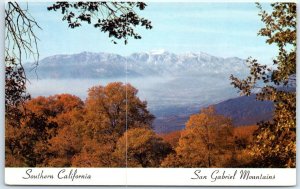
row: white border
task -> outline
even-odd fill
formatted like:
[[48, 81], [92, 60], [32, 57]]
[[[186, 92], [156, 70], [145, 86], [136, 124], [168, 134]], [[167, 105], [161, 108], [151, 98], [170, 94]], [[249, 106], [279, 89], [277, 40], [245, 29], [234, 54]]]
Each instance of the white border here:
[[[262, 182], [258, 180], [248, 183], [242, 183], [238, 184], [239, 181], [234, 181], [230, 183], [217, 184], [213, 184], [202, 182], [195, 182], [188, 179], [191, 173], [192, 173], [196, 170], [202, 170], [209, 171], [209, 169], [198, 168], [187, 168], [165, 169], [161, 168], [155, 169], [145, 168], [141, 169], [137, 168], [127, 168], [128, 178], [124, 181], [123, 177], [125, 169], [117, 168], [78, 168], [78, 170], [86, 171], [92, 174], [92, 181], [88, 182], [80, 181], [78, 185], [156, 185], [170, 185], [174, 186], [176, 185], [181, 186], [194, 185], [205, 186], [203, 185], [218, 186], [222, 185], [225, 186], [292, 186], [296, 185], [296, 169], [268, 169], [264, 168], [258, 169], [245, 169], [253, 171], [251, 170], [267, 173], [272, 173], [278, 175], [276, 179], [268, 183]], [[2, 180], [1, 184], [4, 181], [3, 177], [5, 172], [5, 184], [26, 185], [37, 185], [32, 181], [24, 183], [22, 178], [24, 173], [28, 168], [4, 168], [4, 100], [4, 63], [0, 68], [1, 74], [0, 105], [1, 137], [2, 135], [1, 148], [1, 152], [2, 154], [0, 164], [2, 168], [0, 174]], [[211, 0], [189, 0], [185, 3], [194, 2], [207, 2], [211, 3], [230, 2], [234, 3], [238, 2], [243, 3], [256, 2], [257, 0]], [[40, 185], [76, 185], [74, 182], [67, 184], [67, 181], [62, 181], [57, 179], [49, 181], [45, 180], [36, 184]], [[1, 48], [0, 57], [3, 62], [4, 58], [4, 27], [0, 27], [1, 34], [0, 36]], [[0, 26], [4, 26], [4, 1], [0, 1], [1, 8], [0, 15]], [[186, 2], [182, 0], [147, 0], [144, 2]], [[31, 168], [35, 170], [43, 169], [51, 171], [54, 173], [64, 168]], [[299, 2], [296, 0], [282, 0], [279, 2]], [[168, 181], [166, 179], [171, 180], [170, 184], [157, 184], [159, 183]], [[260, 0], [260, 2], [275, 2], [271, 0]], [[30, 0], [30, 2], [44, 2], [40, 0]], [[7, 188], [9, 186], [1, 185], [1, 188]], [[47, 0], [47, 2], [54, 2], [57, 0]], [[299, 70], [300, 65], [297, 65], [297, 73]], [[157, 178], [157, 183], [152, 181]], [[300, 55], [297, 53], [297, 60]], [[229, 169], [218, 169], [221, 170], [231, 170]], [[25, 2], [26, 0], [18, 0]], [[298, 6], [296, 10], [300, 10]], [[297, 145], [299, 145], [299, 141], [297, 141]], [[113, 173], [109, 171], [113, 169]], [[298, 106], [300, 102], [297, 101]], [[182, 184], [175, 184], [180, 182]], [[138, 177], [141, 180], [137, 180]], [[13, 188], [11, 185], [9, 188]], [[39, 185], [38, 188], [42, 188]], [[109, 184], [108, 181], [112, 182]]]
[[[296, 169], [286, 168], [204, 168], [5, 168], [5, 183], [8, 185], [87, 185], [134, 186], [296, 186]], [[246, 179], [246, 177], [241, 178], [242, 172], [249, 172], [249, 175], [260, 177], [257, 179]], [[74, 178], [74, 172], [78, 173], [75, 175], [83, 175], [87, 177], [83, 178]], [[37, 176], [42, 173], [43, 177], [33, 178], [33, 175]], [[269, 179], [264, 179], [259, 175], [269, 176]], [[232, 176], [222, 179], [223, 171], [225, 176]], [[52, 175], [49, 177], [45, 175]]]

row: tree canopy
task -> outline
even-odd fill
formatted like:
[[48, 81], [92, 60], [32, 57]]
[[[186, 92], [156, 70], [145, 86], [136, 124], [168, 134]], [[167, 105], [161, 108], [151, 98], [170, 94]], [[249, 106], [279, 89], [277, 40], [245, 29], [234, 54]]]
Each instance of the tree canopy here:
[[57, 2], [51, 6], [47, 7], [49, 11], [56, 11], [60, 10], [63, 16], [62, 20], [67, 22], [70, 28], [74, 28], [82, 26], [82, 23], [92, 24], [95, 28], [100, 30], [101, 32], [108, 33], [108, 37], [113, 38], [112, 42], [116, 44], [116, 39], [123, 39], [125, 44], [127, 44], [129, 37], [133, 37], [135, 39], [141, 39], [141, 35], [136, 32], [134, 28], [138, 26], [143, 27], [147, 29], [152, 29], [151, 21], [140, 16], [136, 13], [135, 8], [137, 8], [140, 10], [144, 10], [147, 5], [142, 2], [115, 2]]
[[[257, 60], [250, 57], [248, 61], [250, 69], [250, 75], [245, 79], [241, 80], [231, 75], [232, 84], [241, 91], [242, 94], [250, 95], [255, 88], [260, 88], [260, 90], [256, 95], [258, 100], [270, 100], [274, 102], [275, 106], [275, 111], [272, 121], [264, 122], [259, 123], [259, 128], [256, 133], [255, 144], [251, 147], [253, 155], [257, 160], [257, 167], [296, 167], [296, 92], [293, 84], [295, 79], [296, 69], [296, 3], [271, 3], [272, 12], [265, 11], [259, 3], [257, 3], [260, 13], [261, 20], [265, 25], [257, 34], [267, 38], [266, 43], [271, 45], [273, 44], [278, 47], [278, 56], [274, 58], [273, 63], [276, 69], [272, 69], [266, 65], [260, 64]], [[262, 87], [260, 83], [265, 83]]]
[[171, 145], [163, 141], [162, 138], [158, 137], [152, 130], [147, 128], [142, 127], [140, 128], [135, 128], [127, 130], [122, 137], [120, 137], [117, 143], [116, 148], [114, 154], [119, 160], [121, 166], [126, 167], [124, 166], [131, 167], [160, 167], [161, 162], [172, 150]]
[[[123, 143], [116, 146], [119, 140], [124, 141], [121, 137], [127, 136], [126, 131], [136, 139], [140, 134], [149, 135], [149, 140], [153, 144], [147, 153], [147, 157], [143, 161], [153, 163], [141, 164], [148, 166], [158, 166], [164, 156], [155, 157], [160, 153], [165, 154], [169, 152], [170, 147], [165, 143], [153, 132], [151, 127], [154, 116], [148, 111], [146, 102], [140, 100], [137, 96], [137, 89], [128, 84], [124, 84], [119, 82], [111, 83], [106, 86], [95, 86], [89, 89], [88, 96], [84, 103], [78, 96], [67, 94], [62, 94], [45, 97], [37, 97], [26, 101], [23, 108], [20, 109], [22, 116], [17, 119], [10, 121], [6, 121], [6, 166], [42, 166], [65, 167], [73, 166], [86, 167], [105, 167], [124, 166], [123, 162], [117, 161], [121, 158], [120, 154], [114, 157], [115, 152]], [[141, 148], [145, 147], [146, 143], [143, 143]]]
[[175, 149], [176, 153], [168, 156], [162, 165], [168, 167], [224, 167], [230, 159], [232, 155], [230, 150], [232, 150], [234, 145], [233, 130], [232, 124], [230, 119], [221, 115], [217, 115], [213, 107], [209, 107], [201, 110], [201, 113], [192, 115], [186, 124], [186, 128], [181, 132], [181, 136], [179, 140], [178, 145]]

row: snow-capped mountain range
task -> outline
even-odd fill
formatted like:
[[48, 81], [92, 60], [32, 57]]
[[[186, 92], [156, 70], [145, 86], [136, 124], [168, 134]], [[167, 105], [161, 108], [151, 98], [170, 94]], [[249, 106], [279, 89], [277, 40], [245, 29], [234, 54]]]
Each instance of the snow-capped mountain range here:
[[[56, 79], [65, 78], [102, 78], [123, 77], [127, 75], [128, 77], [149, 76], [198, 76], [204, 74], [224, 75], [233, 74], [244, 75], [246, 70], [245, 60], [236, 57], [224, 58], [218, 57], [201, 52], [197, 53], [190, 53], [176, 54], [161, 50], [159, 51], [155, 51], [138, 53], [134, 53], [128, 56], [122, 56], [117, 54], [107, 53], [99, 53], [83, 52], [78, 54], [64, 55], [56, 55], [45, 58], [39, 61], [39, 65], [36, 70], [39, 78], [41, 79], [48, 78]], [[28, 63], [24, 66], [29, 77], [36, 77], [35, 72], [29, 72], [34, 65], [32, 63]]]

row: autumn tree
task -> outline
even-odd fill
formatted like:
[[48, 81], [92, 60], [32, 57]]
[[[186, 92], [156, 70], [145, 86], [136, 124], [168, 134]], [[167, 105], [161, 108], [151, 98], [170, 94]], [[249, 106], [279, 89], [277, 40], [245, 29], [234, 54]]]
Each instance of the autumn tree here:
[[113, 152], [115, 147], [115, 138], [106, 136], [104, 135], [102, 139], [96, 138], [84, 137], [82, 141], [82, 147], [79, 153], [72, 157], [71, 163], [72, 167], [117, 167], [117, 163], [115, 159], [112, 155]]
[[22, 128], [21, 127], [21, 119], [23, 116], [22, 111], [20, 111], [20, 106], [22, 106], [24, 101], [28, 100], [30, 97], [30, 95], [26, 93], [24, 74], [23, 69], [17, 66], [17, 61], [13, 58], [5, 57], [6, 66], [5, 71], [5, 156], [5, 161], [6, 166], [25, 166], [24, 160], [19, 152], [21, 145], [19, 145], [19, 140], [24, 136], [20, 136]]
[[13, 163], [17, 161], [17, 165], [22, 166], [27, 166], [31, 167], [40, 166], [47, 155], [48, 140], [55, 134], [55, 129], [57, 128], [57, 124], [53, 122], [48, 123], [44, 117], [35, 115], [34, 113], [28, 113], [26, 117], [22, 118], [19, 126], [13, 127], [7, 123], [6, 124], [5, 148], [6, 156], [6, 166], [17, 166]]
[[[107, 86], [96, 86], [89, 89], [88, 96], [85, 105], [85, 109], [86, 113], [84, 118], [85, 128], [85, 135], [83, 148], [80, 154], [76, 156], [73, 163], [78, 166], [81, 166], [81, 162], [85, 164], [83, 159], [91, 159], [87, 162], [94, 162], [98, 165], [105, 166], [114, 166], [115, 164], [111, 157], [111, 156], [114, 151], [117, 140], [129, 129], [133, 128], [142, 127], [151, 128], [154, 117], [147, 109], [147, 104], [145, 101], [141, 101], [137, 96], [138, 90], [133, 87], [129, 84], [124, 84], [120, 82], [109, 83]], [[96, 164], [93, 163], [88, 163], [92, 166]]]
[[253, 89], [260, 88], [260, 91], [256, 94], [257, 100], [270, 100], [274, 102], [275, 108], [273, 119], [271, 121], [259, 123], [259, 128], [255, 134], [254, 145], [250, 148], [255, 159], [253, 166], [262, 167], [296, 167], [296, 91], [292, 88], [295, 81], [296, 67], [296, 3], [271, 3], [272, 12], [265, 11], [259, 3], [257, 6], [260, 11], [259, 15], [265, 26], [257, 34], [267, 38], [266, 43], [271, 45], [275, 44], [278, 48], [279, 53], [273, 62], [275, 69], [273, 69], [269, 66], [261, 64], [255, 59], [251, 58], [248, 59], [250, 70], [250, 75], [245, 79], [241, 80], [231, 75], [232, 84], [237, 88], [245, 95], [251, 95]]
[[[11, 165], [9, 162], [13, 155], [18, 156], [22, 159], [23, 165], [32, 166], [46, 166], [45, 161], [51, 157], [52, 159], [58, 156], [55, 152], [58, 152], [63, 153], [62, 149], [73, 150], [68, 143], [69, 142], [79, 141], [80, 137], [76, 138], [72, 135], [76, 129], [73, 123], [77, 123], [78, 119], [74, 120], [75, 114], [80, 114], [76, 116], [81, 116], [80, 110], [82, 110], [84, 104], [78, 97], [67, 94], [63, 94], [46, 97], [38, 97], [27, 101], [21, 110], [21, 114], [26, 116], [20, 117], [19, 124], [14, 126], [8, 121], [6, 123], [6, 132], [7, 166]], [[60, 141], [56, 139], [60, 137]], [[73, 148], [77, 148], [73, 144]], [[61, 157], [68, 157], [64, 155]]]
[[80, 151], [81, 147], [82, 133], [82, 129], [80, 124], [83, 119], [83, 112], [84, 104], [82, 100], [78, 97], [74, 95], [66, 94], [60, 94], [47, 97], [37, 97], [29, 101], [25, 105], [26, 111], [30, 111], [39, 116], [43, 117], [49, 123], [53, 123], [58, 124], [53, 137], [48, 139], [47, 143], [45, 143], [47, 151], [47, 155], [43, 161], [43, 166], [57, 166], [62, 167], [71, 165], [71, 159], [74, 155]]
[[62, 114], [57, 117], [56, 122], [58, 124], [58, 128], [55, 136], [48, 140], [48, 154], [47, 158], [45, 158], [44, 162], [44, 166], [59, 167], [68, 167], [72, 166], [72, 160], [75, 155], [80, 153], [83, 146], [84, 134], [85, 129], [84, 126], [84, 111], [81, 109], [74, 109], [66, 113]]
[[[120, 82], [113, 82], [105, 86], [97, 86], [90, 88], [88, 93], [88, 97], [86, 101], [86, 105], [87, 117], [91, 120], [90, 124], [94, 125], [92, 128], [97, 129], [104, 130], [110, 134], [115, 133], [120, 136], [128, 129], [141, 126], [139, 125], [146, 125], [147, 127], [151, 127], [154, 117], [147, 109], [147, 104], [145, 101], [141, 101], [137, 96], [138, 90], [133, 87], [129, 84], [124, 84]], [[99, 121], [99, 123], [95, 124], [95, 121]], [[99, 128], [94, 128], [94, 126], [98, 127]]]
[[221, 115], [217, 115], [213, 107], [209, 107], [201, 110], [199, 114], [192, 115], [186, 124], [186, 128], [182, 131], [178, 146], [175, 150], [176, 153], [170, 155], [166, 158], [162, 164], [162, 166], [167, 167], [224, 167], [229, 162], [232, 157], [233, 141], [233, 129], [232, 124], [230, 119]]
[[24, 111], [28, 111], [33, 113], [39, 116], [44, 116], [47, 121], [48, 119], [48, 122], [57, 122], [61, 127], [65, 125], [69, 125], [69, 120], [72, 116], [68, 115], [74, 113], [74, 111], [81, 110], [83, 109], [84, 105], [83, 101], [78, 97], [74, 95], [68, 94], [59, 94], [57, 95], [53, 95], [48, 97], [40, 96], [27, 101], [25, 105]]
[[159, 167], [161, 162], [172, 150], [171, 146], [167, 143], [150, 129], [148, 128], [143, 127], [137, 128], [130, 129], [124, 133], [124, 135], [117, 140], [116, 148], [113, 155], [116, 157], [119, 163], [118, 167]]
[[253, 143], [253, 133], [257, 130], [258, 126], [256, 125], [251, 125], [247, 126], [243, 125], [245, 126], [235, 127], [234, 130], [234, 145], [233, 158], [231, 162], [232, 167], [244, 167], [242, 168], [249, 167], [253, 167], [252, 165], [254, 160], [251, 154], [251, 150], [249, 148]]
[[160, 135], [164, 140], [165, 141], [171, 145], [174, 149], [178, 146], [178, 142], [181, 135], [181, 130], [177, 130], [179, 131], [174, 131], [167, 133], [160, 134]]

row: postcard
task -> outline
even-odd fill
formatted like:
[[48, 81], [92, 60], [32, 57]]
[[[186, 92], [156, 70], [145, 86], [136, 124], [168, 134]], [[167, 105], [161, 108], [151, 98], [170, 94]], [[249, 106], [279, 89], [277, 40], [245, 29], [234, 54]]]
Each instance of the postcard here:
[[10, 185], [99, 185], [134, 186], [296, 186], [296, 37], [296, 2], [200, 2], [168, 1], [164, 2], [150, 1], [143, 2], [129, 1], [67, 1], [63, 2], [7, 1], [5, 5], [5, 184]]

